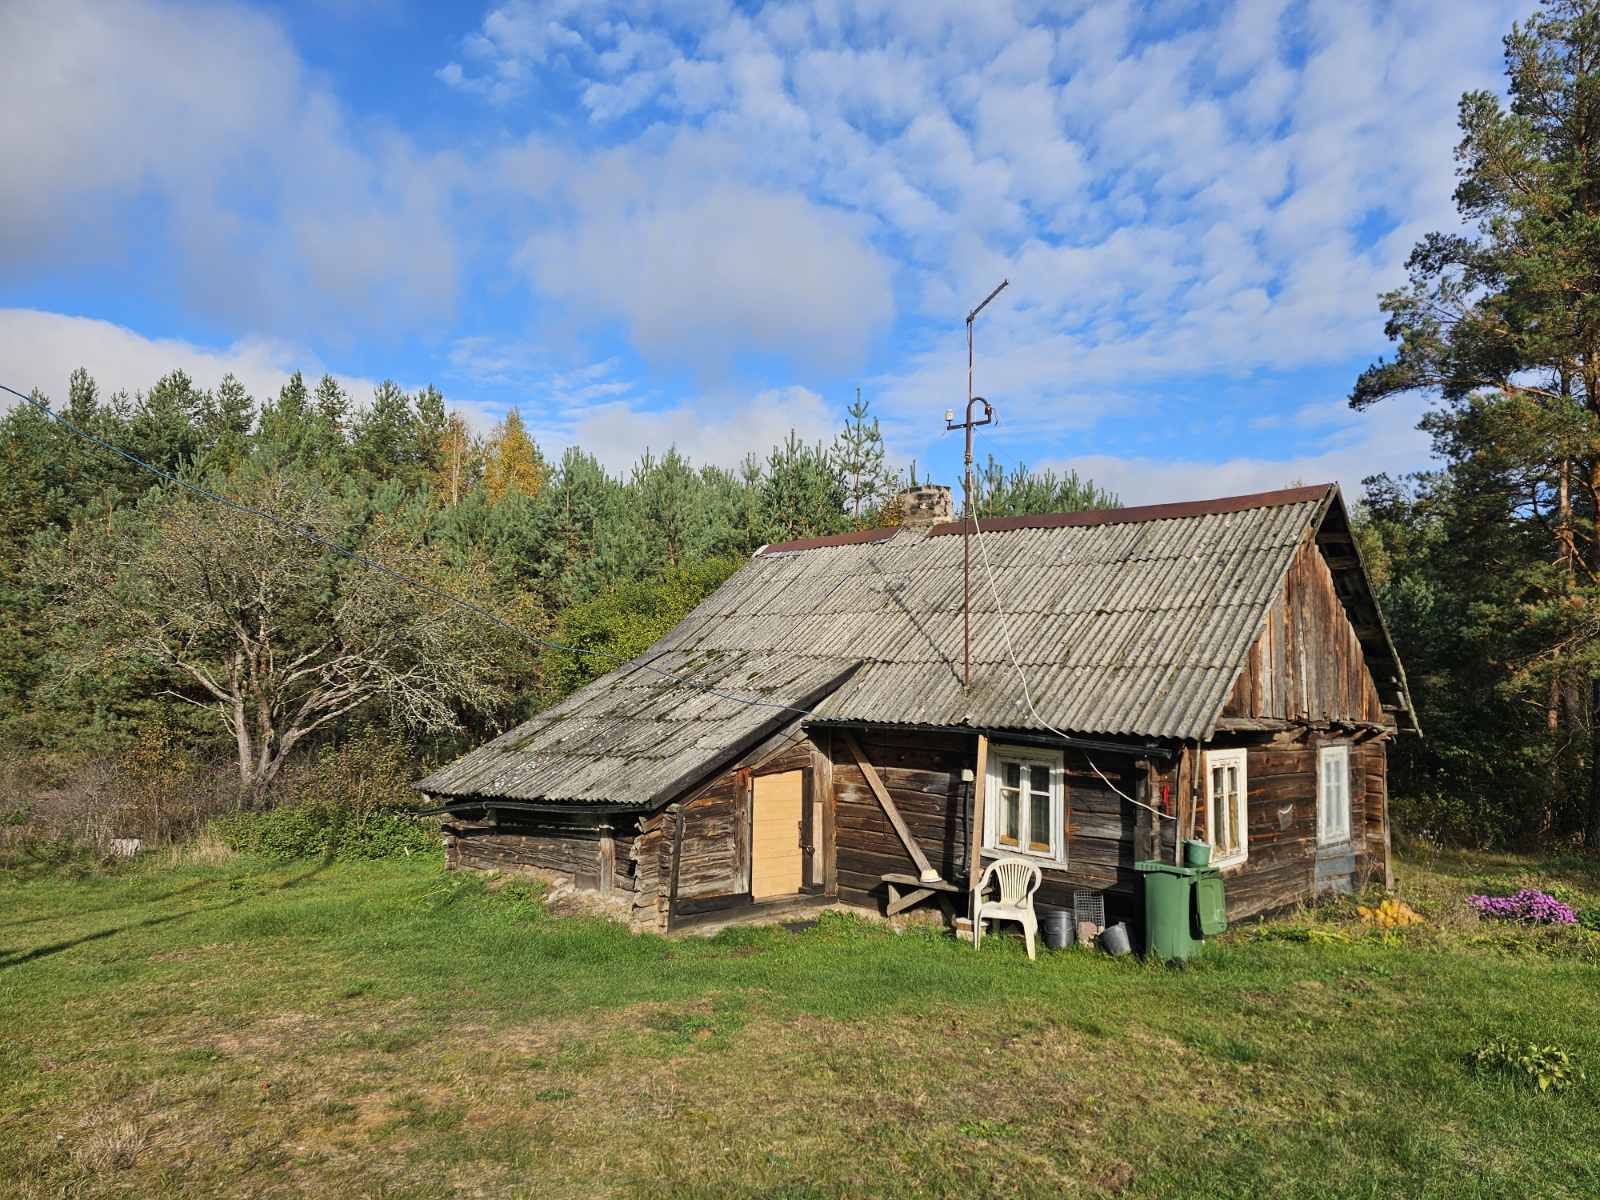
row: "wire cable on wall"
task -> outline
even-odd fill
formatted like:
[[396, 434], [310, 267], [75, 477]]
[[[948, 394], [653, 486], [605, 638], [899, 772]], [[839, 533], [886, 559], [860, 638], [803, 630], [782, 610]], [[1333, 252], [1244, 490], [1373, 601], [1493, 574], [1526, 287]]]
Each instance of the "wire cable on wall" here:
[[[1026, 675], [1013, 648], [1007, 615], [1001, 603], [978, 517], [973, 514], [973, 525], [991, 594], [999, 620], [1004, 645], [1020, 682], [1028, 711], [1041, 726], [1065, 740], [1072, 741], [1071, 737], [1049, 724], [1039, 713], [1034, 704]], [[1088, 752], [1084, 750], [1084, 755], [1094, 773], [1117, 795], [1123, 799], [1158, 816], [1176, 822], [1177, 817], [1134, 798], [1122, 790], [1101, 771]]]
[[681, 675], [607, 651], [569, 645], [539, 638], [491, 612], [435, 586], [400, 572], [366, 555], [336, 543], [309, 528], [202, 487], [154, 465], [76, 425], [42, 401], [1, 383], [0, 390], [18, 397], [80, 438], [126, 461], [153, 476], [241, 514], [256, 517], [320, 547], [456, 607], [541, 648], [558, 652], [599, 658], [652, 673], [672, 683], [744, 705], [810, 716], [817, 715], [814, 710], [729, 691], [691, 676]]

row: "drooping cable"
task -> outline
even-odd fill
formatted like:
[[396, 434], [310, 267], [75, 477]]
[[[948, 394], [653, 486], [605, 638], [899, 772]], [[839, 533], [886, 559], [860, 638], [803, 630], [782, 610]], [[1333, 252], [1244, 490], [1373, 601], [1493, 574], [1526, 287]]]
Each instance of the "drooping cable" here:
[[[997, 616], [999, 617], [1003, 643], [1020, 682], [1028, 711], [1041, 726], [1065, 740], [1072, 740], [1069, 735], [1053, 727], [1038, 712], [1034, 704], [1026, 675], [1012, 645], [1007, 615], [1001, 603], [978, 517], [975, 512], [972, 517], [973, 527]], [[1084, 755], [1094, 773], [1117, 795], [1134, 805], [1166, 819], [1176, 821], [1177, 817], [1134, 798], [1123, 791], [1103, 773], [1088, 752], [1084, 750]]]
[[[43, 402], [1, 383], [0, 388], [42, 412], [78, 437], [111, 453], [153, 476], [241, 514], [256, 517], [320, 547], [445, 602], [541, 648], [602, 659], [625, 665], [634, 661], [612, 652], [564, 644], [537, 637], [487, 610], [435, 586], [400, 572], [366, 555], [343, 546], [306, 527], [202, 487], [154, 465], [76, 425]], [[651, 673], [672, 683], [744, 705], [814, 716], [814, 710], [728, 691], [710, 683], [644, 663], [635, 663], [636, 668]]]

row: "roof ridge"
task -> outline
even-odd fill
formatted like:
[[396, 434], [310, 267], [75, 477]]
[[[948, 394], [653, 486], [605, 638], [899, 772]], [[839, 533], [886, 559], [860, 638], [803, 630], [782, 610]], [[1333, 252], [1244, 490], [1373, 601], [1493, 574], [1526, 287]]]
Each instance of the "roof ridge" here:
[[[1200, 500], [1106, 509], [1098, 509], [992, 518], [981, 521], [983, 532], [1002, 532], [1019, 529], [1038, 529], [1126, 524], [1214, 515], [1323, 500], [1338, 486], [1334, 482], [1294, 488]], [[928, 537], [946, 536], [963, 533], [964, 521], [958, 520], [933, 525]]]

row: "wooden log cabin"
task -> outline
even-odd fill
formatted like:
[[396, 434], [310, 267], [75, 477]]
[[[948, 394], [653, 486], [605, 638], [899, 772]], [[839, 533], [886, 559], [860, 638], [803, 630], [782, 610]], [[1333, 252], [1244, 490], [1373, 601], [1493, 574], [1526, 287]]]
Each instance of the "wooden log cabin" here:
[[1136, 859], [1175, 857], [1182, 837], [1209, 841], [1224, 872], [1231, 920], [1390, 878], [1386, 743], [1417, 728], [1403, 670], [1372, 593], [1337, 485], [1325, 485], [1191, 503], [987, 520], [973, 553], [970, 685], [963, 682], [963, 522], [950, 520], [948, 490], [928, 487], [906, 496], [902, 526], [767, 546], [649, 651], [416, 785], [448, 810], [444, 830], [451, 868], [539, 868], [623, 903], [636, 925], [665, 931], [837, 902], [895, 912], [920, 903], [964, 916], [971, 879], [991, 856], [1022, 853], [1044, 869], [1038, 905], [1071, 907], [1076, 891], [1100, 893], [1110, 918], [1137, 915]]

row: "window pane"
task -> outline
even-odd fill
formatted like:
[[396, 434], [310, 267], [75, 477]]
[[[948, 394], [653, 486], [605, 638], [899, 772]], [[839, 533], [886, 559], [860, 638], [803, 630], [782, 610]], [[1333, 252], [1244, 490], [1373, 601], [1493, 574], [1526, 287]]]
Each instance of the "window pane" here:
[[1004, 786], [1010, 788], [1021, 788], [1021, 764], [1014, 761], [1005, 761], [1003, 765], [1004, 777]]
[[1000, 803], [1001, 820], [1000, 841], [1014, 846], [1019, 844], [1020, 836], [1020, 791], [1002, 788]]
[[1051, 849], [1051, 809], [1050, 796], [1047, 792], [1031, 792], [1029, 843], [1031, 849], [1048, 853]]
[[1048, 794], [1050, 787], [1050, 767], [1036, 764], [1030, 767], [1031, 786], [1034, 791]]

